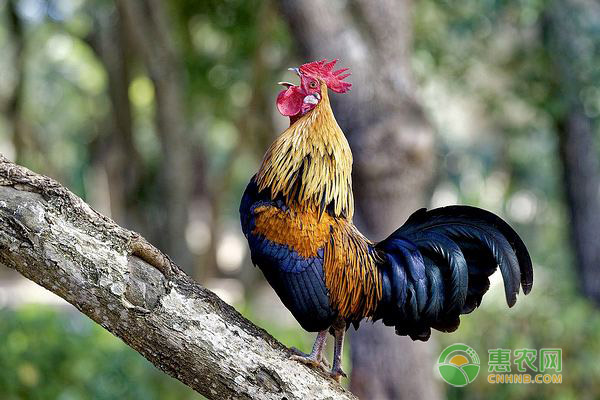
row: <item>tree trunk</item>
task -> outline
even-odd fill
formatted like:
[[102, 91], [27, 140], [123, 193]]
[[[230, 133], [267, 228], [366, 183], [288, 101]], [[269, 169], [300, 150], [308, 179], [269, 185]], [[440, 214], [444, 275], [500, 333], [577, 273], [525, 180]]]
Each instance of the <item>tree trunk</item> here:
[[[433, 131], [414, 95], [414, 80], [410, 65], [410, 56], [412, 47], [411, 0], [383, 0], [376, 2], [361, 0], [350, 1], [345, 7], [334, 7], [324, 0], [298, 1], [286, 0], [282, 2], [282, 9], [300, 46], [304, 58], [309, 61], [325, 58], [341, 58], [341, 66], [351, 68], [353, 89], [349, 94], [332, 96], [334, 112], [351, 145], [355, 159], [354, 172], [354, 185], [357, 207], [356, 223], [373, 240], [382, 239], [400, 226], [410, 213], [426, 204], [426, 194], [433, 175], [433, 161], [434, 150]], [[351, 335], [353, 368], [351, 379], [351, 390], [360, 397], [367, 399], [435, 399], [441, 398], [441, 390], [433, 377], [431, 344], [418, 344], [407, 338], [396, 336], [393, 329], [379, 324], [363, 323], [359, 331]]]
[[162, 245], [174, 258], [177, 262], [192, 270], [193, 258], [185, 240], [185, 232], [188, 225], [189, 204], [194, 183], [194, 172], [190, 147], [191, 143], [187, 136], [188, 125], [184, 103], [183, 83], [184, 78], [183, 67], [175, 49], [169, 30], [169, 25], [164, 3], [159, 0], [149, 0], [141, 2], [128, 0], [116, 0], [119, 13], [132, 35], [133, 42], [145, 65], [155, 88], [156, 110], [156, 127], [162, 147], [163, 155], [161, 174], [161, 184], [164, 198], [160, 205], [159, 216], [163, 227], [160, 241]]
[[100, 144], [96, 155], [98, 166], [106, 171], [109, 183], [110, 217], [118, 223], [131, 228], [137, 229], [141, 228], [137, 218], [138, 211], [134, 205], [135, 192], [139, 189], [138, 184], [141, 167], [140, 157], [134, 144], [132, 108], [129, 97], [131, 52], [123, 20], [119, 16], [113, 3], [95, 5], [93, 12], [95, 27], [87, 41], [96, 53], [106, 70], [108, 78], [108, 95], [111, 102], [112, 111], [107, 117], [107, 135], [100, 138]]
[[552, 57], [559, 80], [560, 91], [557, 95], [563, 102], [565, 112], [557, 118], [557, 128], [559, 135], [559, 151], [563, 169], [564, 184], [571, 223], [570, 232], [583, 293], [600, 306], [600, 246], [598, 246], [598, 228], [600, 224], [600, 166], [598, 148], [595, 138], [598, 127], [593, 119], [586, 114], [584, 105], [581, 99], [581, 92], [588, 85], [584, 80], [587, 71], [597, 70], [598, 50], [600, 46], [600, 39], [597, 34], [599, 28], [600, 4], [592, 0], [561, 0], [553, 3], [545, 17], [546, 39], [547, 48]]
[[267, 333], [250, 322], [211, 292], [196, 283], [138, 235], [121, 227], [93, 210], [80, 199], [56, 182], [9, 162], [0, 154], [0, 262], [62, 297], [141, 354], [159, 368], [210, 399], [350, 399], [356, 398], [324, 374], [289, 359], [291, 352]]
[[15, 160], [22, 161], [29, 140], [24, 124], [24, 120], [22, 114], [22, 108], [24, 91], [25, 59], [25, 42], [23, 25], [17, 13], [16, 4], [16, 0], [9, 0], [7, 6], [11, 39], [14, 49], [12, 56], [15, 78], [15, 83], [7, 104], [6, 113], [11, 126], [15, 151]]

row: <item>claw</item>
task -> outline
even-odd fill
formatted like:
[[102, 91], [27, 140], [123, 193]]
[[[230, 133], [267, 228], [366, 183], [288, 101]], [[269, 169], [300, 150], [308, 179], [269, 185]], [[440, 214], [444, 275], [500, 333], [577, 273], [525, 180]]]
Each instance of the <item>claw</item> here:
[[336, 382], [340, 383], [342, 377], [347, 378], [347, 374], [340, 368], [336, 368], [338, 369], [334, 369], [329, 372], [330, 377], [334, 379]]
[[293, 354], [290, 359], [301, 362], [306, 365], [319, 368], [323, 370], [324, 372], [328, 372], [329, 367], [329, 363], [324, 359], [323, 352], [328, 332], [327, 330], [323, 330], [318, 334], [316, 339], [311, 353], [307, 354], [293, 347], [289, 349]]
[[313, 357], [307, 356], [296, 355], [292, 355], [289, 359], [300, 362], [306, 365], [311, 367], [318, 368], [325, 372], [328, 372], [329, 365], [324, 362], [324, 360], [319, 360]]
[[[309, 357], [309, 355], [303, 352], [295, 347], [290, 347], [289, 350], [297, 356], [305, 357]], [[294, 356], [290, 357], [291, 358]]]
[[322, 354], [320, 357], [307, 354], [294, 347], [290, 347], [290, 351], [294, 354], [290, 356], [291, 360], [297, 361], [309, 366], [313, 367], [317, 367], [321, 369], [325, 372], [328, 372], [331, 367], [329, 362]]
[[304, 356], [297, 355], [293, 355], [289, 357], [292, 360], [298, 361], [307, 365], [315, 367], [316, 367], [320, 365], [320, 361], [315, 358]]
[[347, 376], [341, 367], [341, 362], [343, 350], [343, 346], [346, 327], [344, 321], [339, 321], [335, 325], [333, 334], [335, 338], [334, 349], [334, 359], [333, 366], [329, 374], [334, 380], [340, 383], [342, 377], [347, 377]]

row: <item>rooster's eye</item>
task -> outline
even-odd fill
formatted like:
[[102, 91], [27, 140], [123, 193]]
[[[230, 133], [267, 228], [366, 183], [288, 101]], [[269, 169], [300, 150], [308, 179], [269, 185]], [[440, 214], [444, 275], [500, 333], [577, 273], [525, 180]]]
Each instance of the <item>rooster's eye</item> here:
[[309, 85], [311, 89], [312, 87], [313, 89], [317, 87], [317, 82], [315, 81], [311, 81]]

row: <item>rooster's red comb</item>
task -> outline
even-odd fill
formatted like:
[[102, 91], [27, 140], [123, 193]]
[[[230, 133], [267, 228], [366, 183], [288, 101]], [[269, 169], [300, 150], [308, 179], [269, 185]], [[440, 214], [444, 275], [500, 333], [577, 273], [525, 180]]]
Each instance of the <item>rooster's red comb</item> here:
[[329, 62], [325, 59], [322, 60], [304, 64], [299, 69], [302, 74], [323, 80], [332, 91], [339, 93], [344, 93], [351, 89], [352, 84], [347, 82], [343, 82], [344, 79], [351, 75], [351, 73], [345, 73], [349, 68], [343, 68], [333, 72], [333, 69], [338, 60], [336, 59]]

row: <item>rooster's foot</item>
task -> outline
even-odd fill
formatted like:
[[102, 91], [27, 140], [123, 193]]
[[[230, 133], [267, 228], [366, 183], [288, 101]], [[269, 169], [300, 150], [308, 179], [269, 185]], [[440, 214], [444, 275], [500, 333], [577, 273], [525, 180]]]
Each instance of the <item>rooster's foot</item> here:
[[329, 373], [330, 377], [331, 377], [339, 383], [340, 383], [342, 377], [346, 378], [347, 376], [345, 372], [340, 368], [338, 368], [340, 367], [332, 369]]
[[307, 354], [293, 347], [290, 349], [294, 354], [289, 358], [302, 363], [309, 366], [319, 368], [327, 373], [330, 366], [329, 362], [323, 357], [320, 358], [316, 356]]

